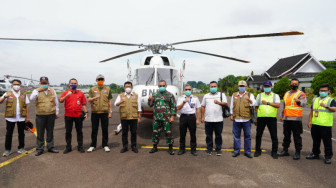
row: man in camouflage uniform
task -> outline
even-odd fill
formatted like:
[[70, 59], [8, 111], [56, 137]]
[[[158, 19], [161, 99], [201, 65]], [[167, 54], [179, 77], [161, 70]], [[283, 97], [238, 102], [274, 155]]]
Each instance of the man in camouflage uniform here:
[[172, 123], [174, 122], [174, 118], [176, 114], [176, 104], [175, 99], [173, 94], [165, 90], [167, 86], [165, 81], [161, 80], [159, 83], [159, 90], [152, 96], [150, 95], [148, 99], [148, 105], [151, 107], [155, 106], [154, 107], [154, 116], [153, 129], [152, 140], [154, 144], [153, 143], [153, 148], [150, 152], [150, 153], [154, 153], [158, 151], [157, 147], [162, 129], [164, 129], [164, 130], [166, 137], [166, 143], [169, 144], [169, 148], [168, 152], [170, 155], [174, 155], [173, 146], [173, 139], [171, 127], [172, 127]]

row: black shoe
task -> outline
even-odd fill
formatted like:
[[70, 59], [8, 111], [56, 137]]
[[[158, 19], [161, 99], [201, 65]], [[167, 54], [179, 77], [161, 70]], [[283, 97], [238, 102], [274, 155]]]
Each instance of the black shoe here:
[[173, 146], [171, 145], [169, 145], [168, 153], [171, 155], [174, 155], [175, 154], [173, 148]]
[[223, 155], [222, 154], [222, 152], [223, 151], [220, 150], [216, 151], [216, 155], [219, 156]]
[[212, 153], [212, 151], [210, 150], [206, 150], [206, 154], [209, 155], [213, 154]]
[[318, 155], [314, 155], [316, 154], [313, 153], [309, 154], [307, 157], [306, 155], [306, 159], [320, 159], [320, 156]]
[[48, 149], [48, 152], [55, 153], [59, 153], [59, 151], [57, 149], [53, 147], [53, 148]]
[[272, 152], [271, 157], [272, 155], [273, 159], [278, 159], [278, 154], [276, 152]]
[[240, 153], [233, 152], [232, 157], [236, 157], [240, 155]]
[[197, 156], [198, 155], [196, 151], [197, 150], [192, 150], [191, 153], [193, 156]]
[[299, 160], [300, 158], [300, 151], [298, 151], [296, 152], [295, 153], [293, 157], [293, 160]]
[[66, 154], [72, 151], [72, 149], [70, 148], [66, 148], [63, 153], [64, 154]]
[[331, 159], [326, 159], [324, 160], [325, 164], [331, 164]]
[[181, 148], [178, 153], [178, 155], [183, 155], [185, 152], [185, 150], [181, 150]]
[[254, 157], [259, 157], [261, 155], [261, 151], [257, 151], [254, 153]]
[[252, 158], [253, 158], [250, 152], [249, 154], [245, 153], [244, 155], [245, 156], [251, 159]]
[[85, 149], [84, 151], [83, 147], [78, 147], [78, 151], [81, 153], [85, 153]]
[[39, 156], [43, 154], [43, 150], [36, 150], [35, 156]]
[[158, 151], [157, 146], [158, 145], [154, 145], [152, 149], [151, 149], [149, 153], [154, 153]]
[[128, 151], [128, 148], [127, 147], [123, 147], [120, 151], [120, 153], [124, 153]]
[[136, 147], [132, 147], [132, 150], [134, 153], [138, 153], [138, 149]]
[[279, 153], [278, 152], [278, 156], [282, 157], [285, 156], [289, 156], [289, 155], [288, 151], [284, 150], [282, 151]]

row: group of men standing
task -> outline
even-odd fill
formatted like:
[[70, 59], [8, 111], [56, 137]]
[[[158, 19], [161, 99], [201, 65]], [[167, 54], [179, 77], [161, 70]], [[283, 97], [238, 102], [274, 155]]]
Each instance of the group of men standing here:
[[[272, 141], [272, 149], [271, 156], [276, 159], [280, 156], [290, 156], [288, 151], [291, 141], [291, 134], [293, 133], [295, 148], [294, 160], [300, 159], [300, 153], [302, 149], [302, 140], [301, 135], [303, 131], [302, 120], [303, 116], [302, 111], [307, 102], [305, 93], [299, 90], [299, 80], [293, 78], [290, 83], [291, 90], [284, 94], [284, 109], [279, 119], [283, 122], [283, 150], [278, 154], [277, 119], [277, 110], [280, 106], [280, 96], [272, 92], [272, 81], [264, 81], [262, 88], [262, 92], [255, 98], [253, 94], [247, 91], [247, 85], [245, 81], [238, 81], [238, 91], [232, 94], [230, 109], [230, 118], [233, 122], [232, 132], [234, 140], [232, 157], [239, 157], [241, 149], [241, 131], [244, 131], [244, 155], [249, 158], [253, 158], [251, 152], [251, 126], [253, 122], [256, 126], [256, 141], [254, 157], [261, 156], [261, 141], [264, 130], [267, 125]], [[25, 92], [20, 91], [21, 80], [12, 80], [13, 90], [4, 94], [0, 99], [0, 103], [6, 102], [6, 136], [4, 157], [10, 155], [13, 131], [16, 122], [18, 127], [19, 139], [18, 153], [28, 153], [24, 148], [24, 131], [26, 124], [29, 120], [29, 110], [28, 105], [31, 100], [35, 100], [37, 138], [35, 156], [43, 155], [45, 142], [44, 137], [46, 131], [47, 136], [46, 141], [47, 151], [53, 153], [59, 152], [54, 146], [53, 132], [55, 121], [59, 116], [59, 102], [64, 103], [65, 109], [64, 119], [66, 132], [65, 136], [66, 146], [64, 154], [71, 152], [72, 127], [74, 122], [77, 134], [78, 151], [84, 154], [83, 141], [83, 120], [88, 117], [87, 103], [85, 95], [81, 91], [77, 90], [78, 82], [75, 78], [70, 79], [69, 84], [70, 89], [64, 92], [58, 100], [55, 89], [49, 88], [49, 81], [47, 77], [40, 77], [41, 88], [34, 89], [29, 99]], [[164, 131], [169, 148], [168, 153], [174, 156], [172, 127], [177, 111], [181, 112], [179, 124], [180, 134], [180, 147], [178, 155], [183, 155], [186, 151], [185, 139], [188, 128], [190, 133], [190, 146], [192, 155], [197, 156], [196, 127], [200, 122], [205, 123], [205, 128], [207, 149], [206, 154], [211, 155], [213, 151], [213, 132], [215, 136], [215, 149], [217, 157], [222, 154], [223, 109], [228, 106], [226, 95], [218, 90], [218, 85], [216, 81], [209, 82], [210, 92], [203, 97], [202, 103], [193, 95], [191, 86], [187, 84], [184, 88], [184, 93], [176, 102], [173, 94], [167, 91], [166, 81], [160, 80], [157, 92], [148, 97], [148, 105], [154, 108], [153, 115], [153, 131], [152, 135], [153, 147], [149, 153], [157, 153], [161, 132]], [[330, 90], [328, 83], [320, 86], [319, 97], [315, 98], [311, 107], [308, 126], [311, 130], [313, 141], [313, 149], [311, 154], [305, 158], [310, 159], [319, 159], [321, 139], [325, 147], [325, 163], [330, 165], [332, 155], [331, 128], [333, 124], [333, 114], [336, 110], [336, 101], [329, 96]], [[100, 121], [102, 129], [102, 146], [106, 152], [110, 151], [108, 144], [108, 122], [112, 115], [112, 107], [111, 103], [112, 95], [109, 87], [104, 86], [105, 77], [99, 74], [96, 78], [97, 86], [90, 88], [88, 100], [91, 104], [91, 121], [92, 125], [91, 144], [87, 152], [93, 152], [97, 146], [97, 136]], [[141, 119], [141, 104], [140, 99], [136, 93], [132, 92], [133, 86], [131, 82], [124, 82], [125, 93], [119, 94], [114, 104], [119, 108], [122, 130], [122, 146], [121, 153], [128, 151], [128, 131], [131, 131], [131, 148], [133, 152], [138, 153], [136, 138], [137, 127]]]

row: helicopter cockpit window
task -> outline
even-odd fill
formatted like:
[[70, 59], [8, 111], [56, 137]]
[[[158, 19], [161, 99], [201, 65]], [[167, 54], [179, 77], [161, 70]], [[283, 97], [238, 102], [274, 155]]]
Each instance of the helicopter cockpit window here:
[[150, 56], [146, 58], [145, 61], [144, 65], [150, 65], [150, 60], [151, 60], [153, 56]]
[[170, 66], [169, 59], [167, 57], [161, 56], [162, 59], [165, 66]]
[[140, 85], [154, 85], [154, 81], [155, 69], [153, 68], [146, 68], [142, 69], [136, 69], [135, 79], [135, 83], [133, 84]]
[[179, 77], [177, 76], [179, 75], [177, 70], [173, 69], [167, 69], [161, 68], [157, 68], [157, 83], [161, 80], [165, 80], [167, 84], [167, 85], [171, 85], [178, 86]]

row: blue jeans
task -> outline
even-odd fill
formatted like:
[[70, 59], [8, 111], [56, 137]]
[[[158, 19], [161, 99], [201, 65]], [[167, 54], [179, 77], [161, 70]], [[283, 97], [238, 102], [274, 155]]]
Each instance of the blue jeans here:
[[213, 132], [215, 132], [215, 139], [216, 151], [221, 150], [222, 144], [222, 135], [223, 125], [223, 121], [219, 122], [205, 122], [205, 127], [206, 139], [207, 149], [211, 151], [213, 150]]
[[241, 131], [243, 128], [244, 134], [244, 150], [245, 154], [250, 154], [251, 152], [251, 120], [250, 120], [246, 122], [239, 122], [233, 121], [233, 129], [232, 131], [234, 139], [234, 152], [236, 153], [240, 153], [241, 143]]

